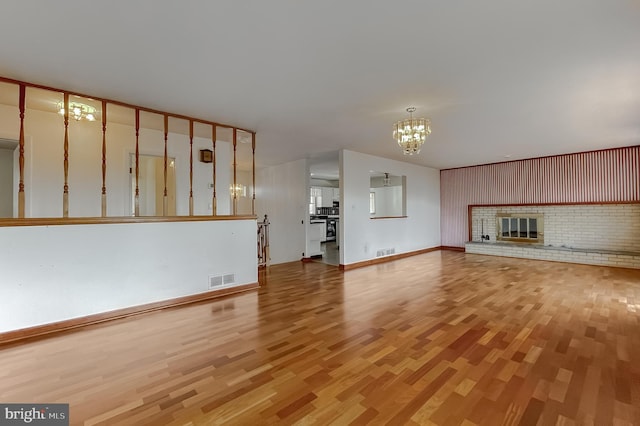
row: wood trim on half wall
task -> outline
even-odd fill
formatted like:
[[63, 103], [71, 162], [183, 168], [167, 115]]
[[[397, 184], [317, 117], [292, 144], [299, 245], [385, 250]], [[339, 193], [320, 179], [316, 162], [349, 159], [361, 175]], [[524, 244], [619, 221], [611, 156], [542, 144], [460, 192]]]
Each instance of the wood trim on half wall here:
[[35, 218], [13, 219], [15, 218], [0, 219], [0, 227], [19, 226], [41, 226], [64, 225], [112, 224], [139, 223], [157, 223], [180, 222], [224, 221], [227, 220], [256, 220], [257, 216], [248, 215], [244, 216], [232, 216], [226, 215], [224, 216], [145, 216], [95, 217], [46, 218]]
[[0, 345], [4, 344], [70, 330], [94, 324], [125, 318], [136, 315], [204, 301], [242, 292], [253, 290], [259, 288], [259, 283], [251, 283], [197, 294], [193, 295], [180, 297], [163, 301], [157, 302], [91, 315], [12, 331], [0, 333]]

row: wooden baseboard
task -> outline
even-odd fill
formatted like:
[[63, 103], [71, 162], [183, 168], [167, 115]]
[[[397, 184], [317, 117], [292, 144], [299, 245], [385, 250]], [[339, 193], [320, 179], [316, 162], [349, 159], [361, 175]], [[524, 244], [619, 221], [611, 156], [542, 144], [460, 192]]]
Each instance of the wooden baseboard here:
[[193, 295], [180, 297], [163, 301], [146, 304], [72, 319], [1, 333], [0, 334], [0, 344], [4, 344], [60, 332], [82, 327], [150, 312], [208, 300], [259, 288], [259, 283], [253, 283], [222, 289], [210, 291]]
[[358, 268], [392, 261], [421, 254], [427, 253], [440, 250], [442, 246], [437, 246], [435, 247], [429, 248], [403, 253], [396, 254], [367, 260], [350, 264], [344, 265], [343, 264], [339, 265], [340, 269], [345, 271]]
[[440, 246], [441, 250], [447, 250], [452, 251], [465, 252], [465, 248], [464, 247], [446, 246]]

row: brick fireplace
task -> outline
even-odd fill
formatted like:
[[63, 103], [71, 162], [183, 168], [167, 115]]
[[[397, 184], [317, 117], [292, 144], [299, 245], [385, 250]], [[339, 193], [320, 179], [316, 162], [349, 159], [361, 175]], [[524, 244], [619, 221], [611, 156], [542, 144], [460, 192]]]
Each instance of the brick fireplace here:
[[597, 204], [519, 205], [470, 206], [470, 241], [465, 244], [465, 252], [504, 256], [623, 267], [640, 269], [640, 203], [605, 203]]

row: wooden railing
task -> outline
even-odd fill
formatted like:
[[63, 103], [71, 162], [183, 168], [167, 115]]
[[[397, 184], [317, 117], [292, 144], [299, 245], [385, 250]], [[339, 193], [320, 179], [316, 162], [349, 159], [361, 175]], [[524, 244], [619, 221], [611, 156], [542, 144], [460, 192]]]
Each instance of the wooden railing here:
[[[156, 212], [157, 216], [169, 216], [169, 210], [167, 206], [167, 180], [169, 133], [169, 118], [182, 120], [188, 123], [188, 164], [183, 165], [188, 168], [188, 194], [179, 194], [185, 198], [181, 203], [188, 205], [188, 216], [198, 215], [194, 212], [194, 186], [200, 188], [199, 196], [203, 197], [201, 188], [209, 187], [211, 191], [207, 198], [211, 215], [216, 217], [220, 210], [218, 205], [220, 198], [216, 192], [216, 182], [220, 180], [216, 172], [222, 170], [226, 172], [231, 169], [216, 164], [216, 140], [218, 127], [232, 131], [233, 160], [229, 180], [235, 188], [238, 183], [238, 132], [245, 132], [251, 136], [251, 165], [247, 157], [244, 166], [247, 177], [250, 169], [251, 178], [245, 178], [246, 186], [252, 185], [251, 204], [250, 211], [247, 203], [244, 211], [238, 211], [238, 195], [236, 191], [232, 191], [229, 210], [232, 215], [255, 215], [255, 156], [256, 140], [254, 131], [202, 119], [152, 109], [108, 99], [6, 78], [0, 77], [3, 88], [17, 88], [17, 114], [19, 118], [19, 132], [15, 132], [19, 145], [18, 163], [17, 208], [16, 212], [17, 218], [42, 216], [37, 214], [30, 214], [26, 207], [26, 195], [31, 189], [25, 180], [25, 171], [30, 177], [40, 172], [29, 162], [30, 170], [26, 170], [25, 158], [32, 158], [33, 154], [27, 149], [38, 150], [44, 143], [56, 145], [56, 141], [39, 141], [25, 147], [25, 122], [31, 130], [40, 125], [30, 117], [32, 111], [28, 103], [37, 104], [31, 97], [30, 90], [39, 91], [47, 91], [51, 97], [62, 97], [64, 112], [60, 121], [64, 136], [60, 144], [62, 152], [62, 164], [53, 168], [62, 167], [61, 189], [62, 209], [59, 217], [66, 218], [70, 216], [70, 207], [73, 214], [73, 200], [70, 196], [78, 179], [84, 179], [74, 168], [75, 162], [87, 161], [69, 147], [75, 134], [70, 131], [70, 122], [73, 112], [69, 110], [71, 102], [70, 97], [81, 97], [94, 104], [101, 117], [101, 130], [100, 161], [95, 167], [100, 169], [101, 182], [96, 184], [96, 195], [100, 201], [96, 208], [96, 216], [107, 217], [109, 193], [112, 189], [108, 187], [109, 181], [110, 164], [107, 157], [109, 150], [107, 109], [109, 109], [109, 118], [113, 117], [112, 107], [124, 107], [132, 110], [133, 114], [133, 129], [135, 133], [135, 176], [132, 172], [133, 216], [140, 216], [140, 189], [141, 123], [141, 112], [155, 114], [163, 118], [163, 140], [157, 140], [158, 148], [163, 144], [164, 165], [161, 214]], [[210, 176], [214, 180], [212, 185], [208, 182], [194, 182], [194, 124], [198, 124], [202, 131], [202, 126], [211, 126], [212, 167]], [[36, 116], [41, 117], [44, 110], [41, 101]], [[14, 130], [0, 129], [3, 134], [12, 134]], [[118, 191], [130, 191], [125, 184]], [[130, 215], [127, 211], [120, 215], [110, 215], [113, 217]], [[59, 112], [51, 107], [50, 114]], [[122, 162], [122, 158], [116, 158], [115, 162]], [[47, 181], [39, 175], [38, 180]], [[82, 192], [83, 201], [86, 195]]]
[[257, 241], [258, 247], [258, 267], [264, 267], [268, 266], [270, 260], [269, 253], [269, 221], [267, 215], [265, 215], [263, 221], [258, 222], [258, 231], [257, 229], [258, 237]]

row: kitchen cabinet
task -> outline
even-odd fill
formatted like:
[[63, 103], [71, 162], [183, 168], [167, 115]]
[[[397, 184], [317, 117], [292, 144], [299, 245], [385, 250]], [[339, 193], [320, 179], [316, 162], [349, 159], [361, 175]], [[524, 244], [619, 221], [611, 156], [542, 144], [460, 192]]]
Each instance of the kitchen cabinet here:
[[309, 240], [308, 247], [309, 253], [306, 255], [309, 257], [318, 256], [322, 255], [321, 247], [321, 243], [324, 239], [326, 225], [326, 221], [314, 221], [312, 220], [309, 226]]
[[321, 202], [316, 205], [316, 207], [333, 207], [333, 203], [339, 201], [340, 197], [339, 188], [327, 187], [311, 187], [312, 191], [312, 195], [319, 192], [321, 195]]
[[321, 188], [322, 194], [322, 203], [321, 207], [332, 207], [333, 205], [333, 188], [329, 187], [323, 187]]

